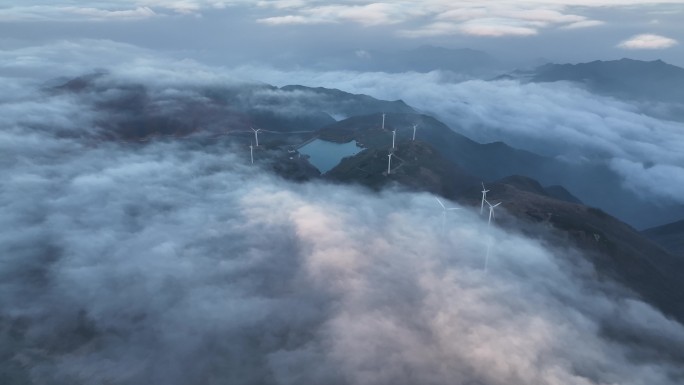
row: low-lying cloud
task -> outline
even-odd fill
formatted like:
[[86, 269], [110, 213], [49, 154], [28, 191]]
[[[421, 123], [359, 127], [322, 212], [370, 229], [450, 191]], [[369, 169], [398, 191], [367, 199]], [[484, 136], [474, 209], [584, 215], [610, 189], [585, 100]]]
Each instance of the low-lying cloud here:
[[[27, 104], [28, 94], [17, 100], [5, 100], [0, 107], [3, 117], [0, 144], [0, 207], [0, 377], [12, 383], [91, 384], [215, 384], [219, 383], [272, 384], [326, 383], [331, 384], [607, 384], [679, 384], [684, 376], [684, 327], [611, 283], [595, 283], [581, 253], [494, 228], [488, 273], [482, 271], [489, 236], [485, 220], [468, 209], [448, 218], [445, 233], [441, 229], [441, 212], [431, 195], [392, 191], [376, 194], [356, 188], [318, 183], [292, 184], [245, 163], [249, 154], [225, 141], [154, 141], [145, 146], [93, 141], [76, 135], [93, 129], [93, 112], [64, 96], [46, 96], [29, 110], [31, 117], [7, 112]], [[9, 88], [16, 80], [2, 80]], [[50, 131], [43, 122], [55, 122]]]
[[634, 50], [643, 50], [666, 49], [677, 45], [679, 41], [668, 37], [652, 34], [640, 34], [623, 41], [617, 46], [620, 48]]

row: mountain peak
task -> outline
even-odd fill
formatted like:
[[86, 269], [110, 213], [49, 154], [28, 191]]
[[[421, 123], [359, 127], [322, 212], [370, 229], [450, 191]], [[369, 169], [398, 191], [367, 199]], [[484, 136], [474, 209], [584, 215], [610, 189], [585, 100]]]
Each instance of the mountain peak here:
[[84, 91], [84, 90], [93, 86], [94, 82], [108, 74], [108, 71], [104, 70], [96, 70], [92, 72], [81, 76], [71, 79], [62, 84], [52, 88], [57, 91], [78, 92]]
[[623, 58], [618, 60], [604, 61], [598, 60], [586, 63], [570, 64], [546, 64], [538, 67], [531, 72], [524, 73], [526, 80], [533, 82], [545, 82], [568, 81], [581, 83], [593, 91], [602, 94], [636, 100], [645, 100], [681, 103], [684, 98], [684, 69], [667, 63], [661, 60], [645, 61], [628, 58]]

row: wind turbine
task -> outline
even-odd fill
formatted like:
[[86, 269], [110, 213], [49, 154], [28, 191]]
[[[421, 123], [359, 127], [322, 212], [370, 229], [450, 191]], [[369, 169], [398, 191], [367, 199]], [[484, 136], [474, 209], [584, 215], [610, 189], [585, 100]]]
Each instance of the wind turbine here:
[[440, 199], [435, 197], [436, 200], [443, 210], [442, 221], [442, 231], [443, 233], [445, 229], [446, 215], [447, 211], [460, 210], [460, 208], [447, 208], [444, 204]]
[[250, 127], [254, 132], [256, 144], [256, 147], [260, 146], [259, 145], [258, 136], [258, 132], [262, 130], [260, 129], [256, 129], [256, 130], [252, 127]]
[[251, 164], [254, 164], [253, 151], [253, 144], [254, 143], [250, 142], [250, 147], [249, 145], [250, 151]]
[[415, 141], [416, 131], [416, 129], [418, 125], [416, 124], [414, 124], [413, 127], [413, 133], [412, 140]]
[[486, 200], [486, 193], [490, 191], [491, 190], [486, 190], [486, 189], [483, 183], [482, 182], [482, 186], [483, 188], [482, 193], [481, 210], [480, 214], [482, 215], [483, 213], [484, 204]]
[[388, 163], [387, 174], [389, 177], [391, 170], [391, 161], [393, 153], [390, 151], [388, 155]]
[[384, 131], [385, 127], [385, 118], [386, 114], [384, 112], [382, 115], [382, 128]]
[[[485, 260], [484, 269], [485, 273], [486, 273], [488, 265], [488, 261], [490, 253], [490, 251], [492, 243], [492, 237], [491, 232], [488, 236], [487, 250]], [[491, 221], [493, 217], [494, 219], [494, 208], [500, 205], [501, 203], [502, 202], [496, 203], [498, 204], [492, 205], [489, 201], [485, 200], [489, 207], [488, 231], [489, 232]]]
[[395, 147], [395, 140], [396, 134], [396, 130], [395, 128], [392, 132], [393, 136], [392, 134], [392, 148], [394, 151]]
[[489, 202], [486, 200], [484, 201], [489, 205], [489, 210], [488, 227], [489, 227], [491, 223], [492, 218], [494, 218], [494, 208], [500, 205], [501, 203], [502, 202], [496, 203], [498, 204], [493, 205]]

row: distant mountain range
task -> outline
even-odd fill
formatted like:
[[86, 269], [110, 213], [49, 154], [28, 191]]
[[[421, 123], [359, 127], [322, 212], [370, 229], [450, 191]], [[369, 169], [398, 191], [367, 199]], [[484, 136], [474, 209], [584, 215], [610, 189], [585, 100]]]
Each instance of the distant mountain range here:
[[626, 59], [607, 61], [595, 61], [587, 63], [573, 64], [546, 64], [531, 70], [520, 70], [499, 77], [499, 79], [518, 79], [523, 81], [540, 83], [545, 82], [570, 81], [583, 85], [590, 91], [600, 94], [620, 98], [652, 103], [652, 102], [671, 103], [676, 105], [671, 107], [670, 117], [680, 118], [684, 117], [684, 69], [659, 60], [649, 61]]
[[614, 61], [597, 61], [579, 64], [548, 64], [538, 67], [530, 80], [536, 82], [550, 82], [562, 80], [580, 82], [586, 85], [593, 91], [606, 94], [635, 99], [680, 102], [684, 102], [684, 69], [659, 60], [648, 62], [629, 59], [623, 59]]

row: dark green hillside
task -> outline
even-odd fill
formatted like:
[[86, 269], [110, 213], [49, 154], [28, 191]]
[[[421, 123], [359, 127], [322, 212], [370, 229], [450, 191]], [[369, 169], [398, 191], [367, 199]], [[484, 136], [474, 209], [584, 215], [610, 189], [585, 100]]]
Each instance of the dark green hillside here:
[[454, 197], [467, 186], [479, 183], [478, 179], [446, 160], [432, 146], [420, 141], [411, 141], [401, 140], [392, 154], [391, 171], [387, 175], [388, 157], [391, 146], [381, 147], [372, 147], [365, 150], [353, 157], [345, 158], [339, 165], [328, 172], [327, 177], [339, 181], [346, 182], [359, 183], [374, 189], [378, 189], [389, 184], [397, 183], [412, 190], [427, 191], [447, 197]]

